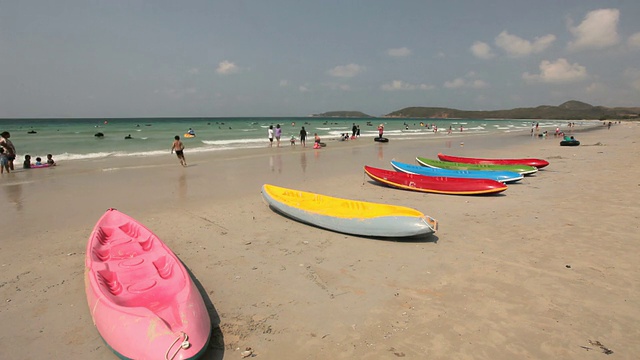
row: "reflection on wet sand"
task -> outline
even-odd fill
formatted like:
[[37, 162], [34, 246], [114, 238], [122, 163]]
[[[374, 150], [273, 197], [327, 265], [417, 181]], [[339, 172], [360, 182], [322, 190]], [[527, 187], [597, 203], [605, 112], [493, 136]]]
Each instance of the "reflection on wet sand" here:
[[6, 185], [4, 187], [4, 191], [8, 198], [8, 203], [15, 205], [18, 212], [22, 210], [23, 206], [22, 191], [22, 186], [21, 182], [16, 184]]
[[302, 168], [302, 172], [305, 173], [307, 172], [307, 153], [303, 151], [303, 152], [300, 153], [300, 167]]
[[306, 173], [307, 163], [306, 152], [302, 151], [300, 157], [300, 163], [303, 173]]
[[270, 169], [272, 172], [276, 170], [277, 168], [278, 173], [281, 173], [282, 171], [282, 161], [280, 153], [275, 156], [275, 165], [274, 162], [274, 157], [273, 155], [269, 157], [269, 165]]
[[384, 155], [383, 150], [384, 146], [383, 145], [379, 143], [378, 146], [378, 158], [379, 160], [383, 160], [384, 159]]
[[282, 171], [282, 159], [280, 154], [277, 154], [276, 157], [276, 166], [278, 173], [281, 173]]
[[180, 176], [178, 186], [179, 186], [179, 190], [178, 195], [179, 193], [179, 199], [183, 201], [187, 199], [188, 190], [187, 189], [187, 179], [186, 172], [183, 172]]

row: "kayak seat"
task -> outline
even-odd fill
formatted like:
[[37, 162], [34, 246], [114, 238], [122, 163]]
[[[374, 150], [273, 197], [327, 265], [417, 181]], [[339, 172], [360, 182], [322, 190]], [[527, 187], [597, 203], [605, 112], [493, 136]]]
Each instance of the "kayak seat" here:
[[100, 261], [102, 262], [107, 261], [110, 257], [110, 248], [101, 247], [99, 248], [94, 248], [93, 252], [94, 260]]
[[[152, 305], [160, 298], [169, 298], [174, 294], [180, 291], [186, 285], [186, 280], [173, 272], [175, 261], [164, 255], [153, 261], [147, 256], [139, 256], [123, 259], [113, 259], [105, 263], [106, 269], [97, 271], [98, 282], [103, 289], [103, 293], [119, 306], [132, 307], [146, 307], [155, 312], [159, 309]], [[110, 271], [110, 266], [118, 271]]]
[[123, 289], [122, 284], [118, 280], [117, 274], [115, 272], [111, 271], [107, 268], [108, 269], [98, 271], [98, 279], [99, 283], [107, 289], [111, 294], [116, 296], [122, 293]]
[[171, 277], [173, 268], [173, 264], [171, 260], [165, 255], [157, 259], [158, 260], [153, 261], [153, 263], [157, 271], [159, 276], [163, 279], [167, 279]]
[[145, 252], [151, 250], [151, 249], [153, 245], [154, 236], [152, 235], [150, 235], [147, 239], [139, 242], [140, 245]]

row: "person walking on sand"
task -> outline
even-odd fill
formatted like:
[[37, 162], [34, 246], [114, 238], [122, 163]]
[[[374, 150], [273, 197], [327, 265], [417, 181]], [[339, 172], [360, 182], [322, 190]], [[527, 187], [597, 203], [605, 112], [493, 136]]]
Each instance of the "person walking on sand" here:
[[277, 124], [276, 127], [275, 132], [275, 136], [277, 143], [277, 147], [280, 147], [280, 141], [282, 133], [282, 130], [279, 124]]
[[9, 169], [14, 171], [14, 161], [16, 157], [16, 152], [15, 148], [13, 144], [9, 139], [11, 134], [7, 131], [5, 131], [0, 134], [0, 146], [3, 148], [7, 158], [7, 164]]
[[274, 134], [273, 125], [270, 125], [268, 129], [268, 133], [269, 145], [271, 148], [273, 144]]
[[357, 131], [358, 129], [355, 123], [353, 123], [352, 130], [352, 138], [355, 138], [356, 136]]
[[306, 141], [307, 133], [304, 126], [302, 126], [299, 135], [300, 133], [300, 141], [303, 147], [306, 147]]
[[175, 152], [177, 156], [180, 161], [180, 164], [184, 167], [188, 166], [187, 165], [186, 160], [183, 153], [184, 149], [184, 145], [181, 141], [179, 135], [175, 135], [173, 143], [171, 149], [171, 153]]

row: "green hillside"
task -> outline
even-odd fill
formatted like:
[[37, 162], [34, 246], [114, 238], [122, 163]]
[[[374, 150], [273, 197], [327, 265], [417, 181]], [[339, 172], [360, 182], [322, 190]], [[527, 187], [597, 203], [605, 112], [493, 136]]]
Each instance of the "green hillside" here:
[[371, 116], [366, 114], [358, 111], [329, 111], [331, 112], [327, 112], [319, 114], [314, 114], [310, 116], [315, 117], [329, 117], [350, 118], [369, 118], [373, 116]]
[[459, 110], [455, 109], [438, 107], [409, 107], [389, 113], [384, 117], [421, 118], [465, 118], [508, 119], [564, 119], [569, 120], [592, 119], [638, 119], [640, 115], [640, 108], [636, 107], [628, 108], [611, 108], [600, 106], [594, 106], [580, 101], [570, 100], [558, 106], [544, 105], [532, 108], [517, 108], [506, 110], [476, 111]]

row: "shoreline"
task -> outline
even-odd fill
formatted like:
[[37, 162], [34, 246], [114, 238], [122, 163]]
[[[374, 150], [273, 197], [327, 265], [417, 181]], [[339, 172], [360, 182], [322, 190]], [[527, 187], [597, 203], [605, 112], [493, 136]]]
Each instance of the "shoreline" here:
[[[263, 147], [266, 139], [266, 125], [263, 121], [250, 123], [245, 119], [236, 124], [221, 125], [180, 123], [168, 122], [130, 128], [133, 124], [129, 122], [110, 123], [104, 130], [105, 136], [99, 139], [95, 138], [95, 127], [87, 129], [85, 125], [73, 125], [73, 123], [50, 124], [33, 134], [26, 134], [16, 129], [17, 124], [7, 127], [13, 134], [13, 141], [17, 144], [18, 156], [21, 160], [26, 153], [34, 157], [51, 153], [57, 161], [98, 160], [109, 158], [144, 157], [162, 155], [166, 149], [166, 142], [176, 135], [181, 135], [181, 127], [192, 126], [198, 131], [198, 138], [184, 140], [192, 152], [208, 153], [238, 149], [254, 149]], [[518, 132], [530, 129], [530, 124], [519, 120], [508, 120], [500, 121], [480, 119], [473, 119], [463, 123], [466, 128], [463, 136], [480, 133], [493, 134], [504, 132]], [[428, 127], [419, 126], [415, 123], [411, 125], [401, 121], [385, 121], [387, 127], [384, 132], [391, 140], [416, 139], [426, 140], [445, 136], [446, 128], [441, 126], [438, 134], [434, 134]], [[311, 137], [316, 131], [325, 140], [338, 139], [339, 133], [350, 132], [352, 123], [344, 121], [325, 123], [318, 121], [305, 124]], [[299, 136], [299, 128], [292, 124], [283, 126], [283, 139], [287, 146], [290, 135]], [[568, 125], [558, 122], [541, 123], [541, 131], [554, 129], [558, 126], [564, 129]], [[377, 130], [372, 126], [363, 126], [361, 136], [372, 138], [377, 135]], [[598, 122], [581, 120], [576, 127], [592, 126]], [[456, 137], [461, 135], [456, 128], [451, 137]], [[132, 139], [122, 139], [130, 136]]]
[[[583, 145], [575, 148], [560, 147], [554, 135], [542, 139], [523, 134], [476, 135], [459, 139], [408, 140], [379, 144], [367, 138], [346, 142], [331, 142], [323, 149], [279, 147], [194, 154], [185, 153], [189, 167], [181, 169], [175, 155], [127, 159], [69, 162], [52, 169], [32, 170], [2, 178], [1, 227], [12, 230], [2, 235], [0, 260], [3, 270], [0, 311], [7, 325], [0, 332], [2, 358], [114, 358], [93, 326], [84, 295], [83, 268], [87, 236], [106, 208], [115, 207], [149, 227], [179, 256], [206, 292], [212, 316], [220, 325], [205, 359], [237, 358], [244, 347], [251, 347], [260, 359], [301, 358], [315, 359], [380, 358], [386, 357], [511, 359], [515, 357], [584, 359], [588, 340], [599, 341], [625, 359], [639, 352], [636, 324], [640, 319], [640, 291], [634, 285], [640, 274], [636, 259], [639, 245], [632, 241], [639, 227], [638, 169], [628, 168], [627, 159], [640, 154], [639, 123], [625, 122], [613, 126], [578, 129], [573, 132]], [[411, 206], [438, 220], [440, 229], [431, 242], [405, 243], [367, 239], [329, 232], [298, 223], [273, 212], [261, 201], [260, 186], [265, 183], [346, 198]], [[477, 157], [535, 157], [550, 160], [550, 166], [512, 186], [501, 196], [456, 196], [415, 193], [373, 185], [361, 170], [364, 164], [389, 169], [389, 159], [415, 163], [415, 155], [436, 158], [438, 152]]]

